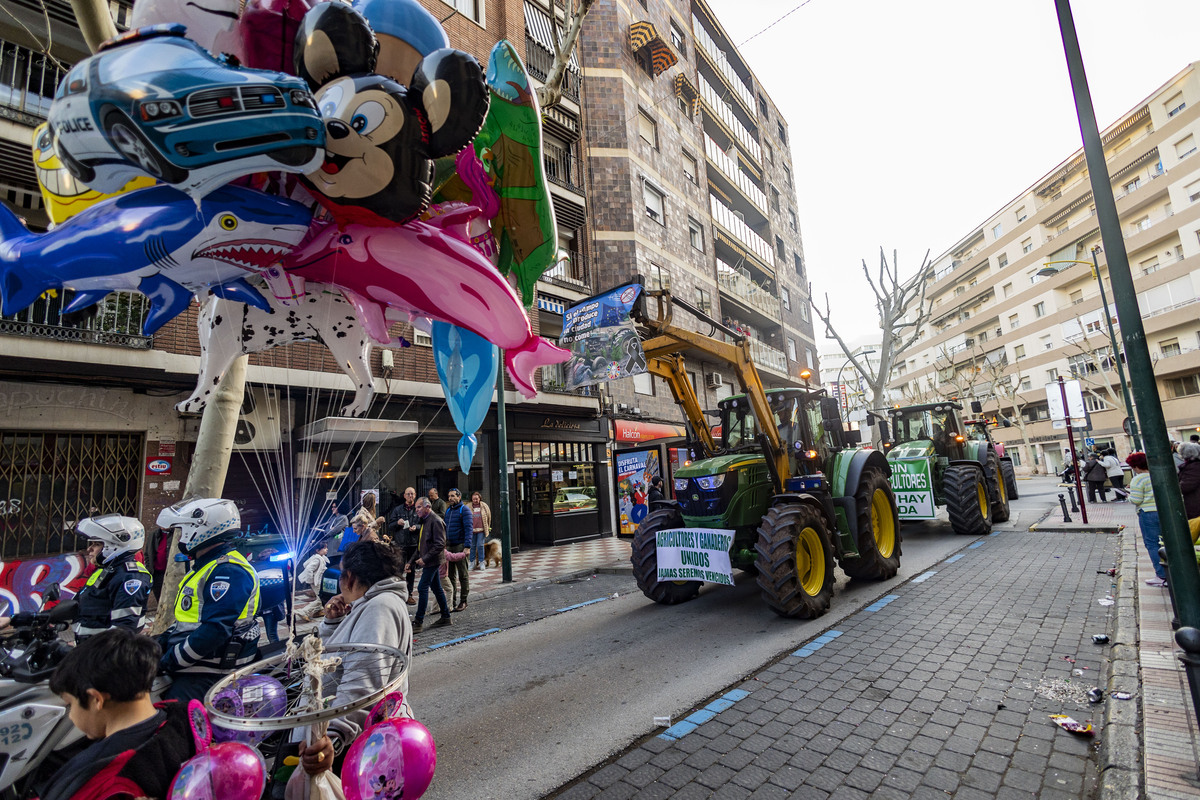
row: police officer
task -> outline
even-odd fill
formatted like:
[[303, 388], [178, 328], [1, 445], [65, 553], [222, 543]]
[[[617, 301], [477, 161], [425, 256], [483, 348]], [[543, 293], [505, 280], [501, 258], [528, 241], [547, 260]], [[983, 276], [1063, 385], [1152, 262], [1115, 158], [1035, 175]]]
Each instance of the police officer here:
[[77, 534], [87, 539], [89, 544], [102, 547], [96, 558], [97, 569], [89, 578], [86, 585], [77, 595], [78, 613], [73, 629], [77, 644], [112, 627], [122, 627], [136, 633], [144, 625], [144, 608], [153, 578], [146, 567], [134, 557], [145, 543], [145, 529], [137, 519], [118, 515], [105, 515], [81, 520], [76, 529]]
[[161, 668], [173, 677], [173, 683], [165, 698], [181, 700], [200, 699], [221, 676], [256, 659], [259, 628], [257, 620], [260, 590], [257, 574], [243, 555], [233, 549], [232, 540], [239, 534], [240, 516], [234, 501], [213, 498], [186, 500], [163, 510], [156, 521], [160, 527], [180, 531], [179, 544], [181, 552], [193, 559], [192, 567], [180, 584], [175, 604], [175, 624], [163, 635]]

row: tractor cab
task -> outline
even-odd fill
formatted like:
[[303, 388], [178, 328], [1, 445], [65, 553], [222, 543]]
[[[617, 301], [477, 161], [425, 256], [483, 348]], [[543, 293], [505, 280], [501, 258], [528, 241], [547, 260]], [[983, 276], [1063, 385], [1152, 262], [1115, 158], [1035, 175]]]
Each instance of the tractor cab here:
[[889, 411], [893, 436], [890, 458], [911, 458], [935, 454], [940, 458], [956, 460], [965, 458], [966, 428], [960, 416], [962, 407], [956, 403], [944, 402], [893, 409]]
[[[778, 433], [781, 447], [788, 455], [791, 476], [815, 475], [819, 473], [823, 455], [840, 448], [837, 438], [840, 428], [826, 426], [821, 414], [819, 401], [821, 392], [796, 387], [767, 390], [765, 394], [773, 417], [772, 422]], [[721, 421], [721, 446], [725, 452], [735, 452], [742, 449], [762, 451], [756, 419], [746, 395], [737, 395], [722, 400], [718, 405]]]

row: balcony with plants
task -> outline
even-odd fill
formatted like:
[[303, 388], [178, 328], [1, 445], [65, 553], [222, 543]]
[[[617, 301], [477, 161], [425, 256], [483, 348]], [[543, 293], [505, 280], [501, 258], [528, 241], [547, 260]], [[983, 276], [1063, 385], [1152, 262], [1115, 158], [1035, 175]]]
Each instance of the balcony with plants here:
[[146, 295], [130, 292], [113, 292], [96, 305], [78, 312], [68, 314], [63, 312], [73, 296], [73, 292], [51, 290], [26, 309], [15, 314], [0, 316], [0, 334], [67, 342], [116, 346], [137, 349], [151, 349], [153, 338], [141, 335], [142, 325], [150, 304]]

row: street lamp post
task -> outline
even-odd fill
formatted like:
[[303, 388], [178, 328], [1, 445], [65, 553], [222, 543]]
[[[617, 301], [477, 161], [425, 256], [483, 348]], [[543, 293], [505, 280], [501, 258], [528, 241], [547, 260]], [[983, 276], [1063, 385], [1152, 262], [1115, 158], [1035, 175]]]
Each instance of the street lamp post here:
[[1112, 355], [1117, 370], [1124, 403], [1129, 421], [1129, 434], [1132, 440], [1134, 450], [1140, 451], [1143, 449], [1131, 398], [1130, 389], [1125, 373], [1120, 350], [1112, 322], [1112, 313], [1109, 306], [1098, 264], [1098, 254], [1101, 249], [1097, 244], [1091, 249], [1092, 261], [1066, 260], [1045, 262], [1042, 270], [1036, 273], [1040, 276], [1050, 276], [1060, 272], [1061, 268], [1053, 266], [1059, 264], [1079, 264], [1091, 266], [1098, 283], [1101, 301], [1112, 349]]

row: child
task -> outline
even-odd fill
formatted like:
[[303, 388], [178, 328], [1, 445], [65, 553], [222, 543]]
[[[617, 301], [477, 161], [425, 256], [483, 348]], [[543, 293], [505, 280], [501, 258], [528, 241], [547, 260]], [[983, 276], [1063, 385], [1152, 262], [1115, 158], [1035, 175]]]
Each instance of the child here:
[[305, 561], [300, 577], [300, 581], [309, 587], [305, 590], [301, 590], [306, 596], [311, 593], [312, 599], [298, 613], [298, 618], [302, 621], [307, 622], [318, 616], [323, 606], [319, 598], [321, 580], [328, 566], [328, 541], [322, 541], [317, 546], [312, 556]]
[[91, 741], [36, 790], [40, 800], [99, 800], [116, 797], [160, 799], [166, 798], [171, 783], [182, 763], [196, 753], [185, 704], [173, 702], [154, 704], [149, 695], [161, 653], [155, 640], [117, 627], [91, 637], [66, 655], [50, 679], [49, 686], [68, 705], [70, 721]]
[[1155, 587], [1163, 587], [1167, 585], [1165, 567], [1161, 564], [1159, 554], [1161, 534], [1161, 527], [1148, 468], [1148, 460], [1146, 454], [1141, 452], [1133, 452], [1127, 457], [1126, 461], [1134, 471], [1129, 490], [1129, 500], [1137, 509], [1139, 527], [1156, 576], [1146, 580], [1146, 584]]

